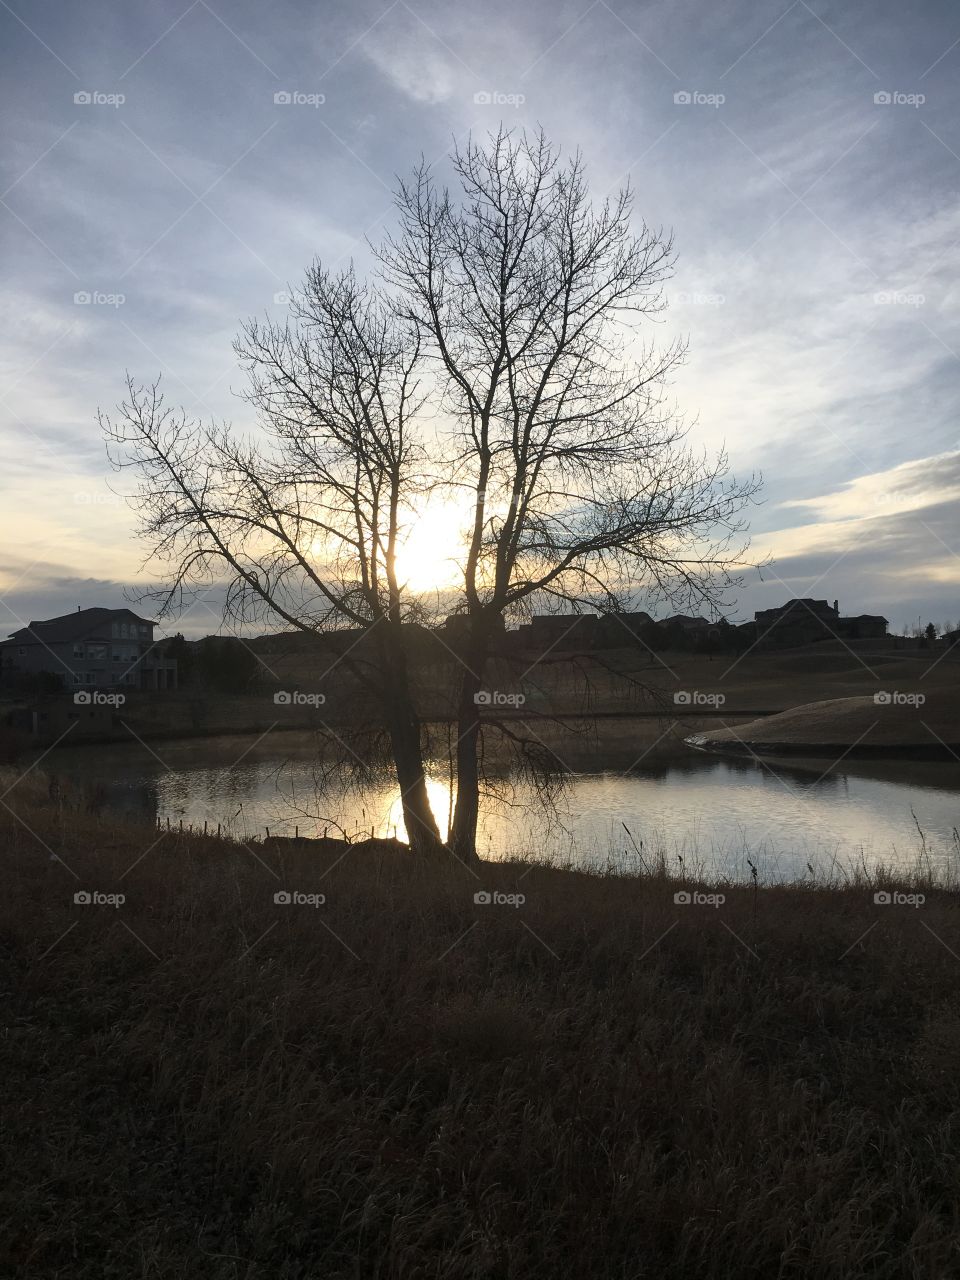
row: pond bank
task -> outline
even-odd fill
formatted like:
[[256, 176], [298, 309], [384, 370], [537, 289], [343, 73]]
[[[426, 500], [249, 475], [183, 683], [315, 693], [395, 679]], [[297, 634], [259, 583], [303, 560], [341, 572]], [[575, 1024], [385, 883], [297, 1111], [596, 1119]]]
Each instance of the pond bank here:
[[914, 692], [883, 691], [871, 696], [831, 699], [805, 704], [778, 714], [693, 735], [686, 739], [689, 745], [703, 750], [764, 755], [823, 757], [855, 756], [862, 759], [960, 760], [960, 691], [938, 690], [930, 695]]

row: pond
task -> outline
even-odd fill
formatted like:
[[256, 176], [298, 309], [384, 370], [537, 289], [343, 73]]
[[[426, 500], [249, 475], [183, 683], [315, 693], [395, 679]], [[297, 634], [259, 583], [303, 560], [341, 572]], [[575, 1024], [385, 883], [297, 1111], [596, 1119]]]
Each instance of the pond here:
[[[553, 814], [547, 814], [525, 786], [504, 781], [499, 798], [488, 797], [483, 804], [479, 846], [482, 857], [501, 859], [516, 855], [576, 865], [638, 867], [662, 854], [674, 870], [749, 879], [751, 861], [764, 881], [809, 876], [808, 863], [819, 873], [842, 876], [858, 865], [915, 868], [921, 855], [945, 872], [960, 862], [960, 763], [850, 762], [826, 771], [828, 762], [722, 758], [683, 748], [661, 758], [652, 754], [625, 771], [610, 767], [600, 752], [592, 769], [572, 774]], [[89, 787], [95, 783], [107, 808], [155, 822], [217, 830], [247, 839], [270, 834], [351, 834], [404, 835], [397, 787], [386, 775], [360, 795], [338, 784], [317, 794], [314, 745], [307, 734], [283, 734], [265, 740], [229, 738], [61, 749], [48, 756], [41, 767]], [[443, 762], [431, 764], [430, 793], [439, 822], [446, 824], [450, 799]]]

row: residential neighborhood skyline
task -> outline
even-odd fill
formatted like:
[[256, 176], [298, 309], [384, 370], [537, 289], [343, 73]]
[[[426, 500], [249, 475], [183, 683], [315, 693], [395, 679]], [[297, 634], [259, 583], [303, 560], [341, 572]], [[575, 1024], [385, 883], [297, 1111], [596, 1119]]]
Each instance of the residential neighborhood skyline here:
[[[677, 614], [657, 619], [645, 611], [536, 614], [501, 632], [504, 644], [519, 651], [564, 653], [573, 650], [648, 644], [659, 635], [711, 647], [726, 639], [728, 647], [795, 647], [832, 639], [840, 641], [882, 639], [888, 636], [888, 619], [874, 614], [841, 615], [838, 601], [794, 598], [775, 608], [756, 612], [753, 621], [733, 625], [724, 618], [708, 619], [698, 615]], [[142, 617], [129, 608], [78, 607], [76, 611], [52, 619], [34, 620], [0, 640], [0, 684], [8, 686], [23, 678], [42, 674], [60, 677], [63, 689], [116, 686], [144, 691], [174, 691], [178, 686], [177, 662], [166, 654], [164, 644], [182, 631], [155, 636], [156, 621]], [[449, 615], [431, 629], [455, 647], [460, 615]], [[319, 645], [338, 639], [348, 644], [363, 632], [344, 628], [315, 633]], [[282, 640], [284, 636], [306, 643], [311, 637], [299, 631], [263, 632], [246, 636], [249, 641]], [[735, 631], [743, 638], [734, 642]]]

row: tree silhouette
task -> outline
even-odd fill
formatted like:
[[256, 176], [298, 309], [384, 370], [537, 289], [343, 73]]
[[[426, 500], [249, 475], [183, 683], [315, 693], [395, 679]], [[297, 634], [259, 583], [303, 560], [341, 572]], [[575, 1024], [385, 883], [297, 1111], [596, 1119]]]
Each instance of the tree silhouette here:
[[375, 251], [380, 266], [369, 283], [313, 265], [285, 323], [251, 321], [236, 342], [265, 440], [257, 445], [164, 407], [157, 388], [129, 385], [117, 422], [100, 415], [116, 462], [139, 470], [141, 530], [153, 553], [172, 565], [165, 605], [214, 578], [225, 584], [227, 617], [248, 622], [273, 616], [306, 633], [351, 626], [365, 639], [341, 658], [371, 692], [388, 729], [411, 845], [426, 850], [441, 839], [425, 792], [423, 727], [410, 674], [404, 628], [426, 617], [425, 604], [399, 577], [396, 558], [406, 530], [428, 500], [466, 500], [469, 510], [459, 584], [452, 594], [460, 669], [457, 692], [456, 803], [448, 845], [461, 859], [475, 860], [483, 732], [499, 728], [529, 760], [532, 742], [479, 706], [502, 619], [527, 614], [534, 608], [619, 611], [639, 589], [672, 602], [716, 606], [743, 557], [741, 513], [758, 484], [730, 479], [726, 456], [708, 457], [687, 447], [685, 428], [667, 402], [668, 381], [685, 356], [679, 341], [658, 350], [643, 329], [664, 307], [662, 289], [673, 268], [672, 240], [643, 224], [634, 234], [630, 191], [592, 205], [580, 156], [563, 163], [542, 133], [516, 136], [502, 129], [483, 145], [472, 141], [452, 155], [457, 194], [439, 186], [424, 164], [397, 191], [398, 228]]

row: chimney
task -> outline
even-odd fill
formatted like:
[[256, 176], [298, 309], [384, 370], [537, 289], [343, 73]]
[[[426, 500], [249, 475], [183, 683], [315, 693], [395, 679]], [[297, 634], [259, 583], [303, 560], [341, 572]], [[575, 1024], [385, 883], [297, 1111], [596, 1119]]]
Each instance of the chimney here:
[[839, 615], [839, 608], [838, 601], [839, 600], [835, 599], [833, 605], [833, 609], [836, 614]]

